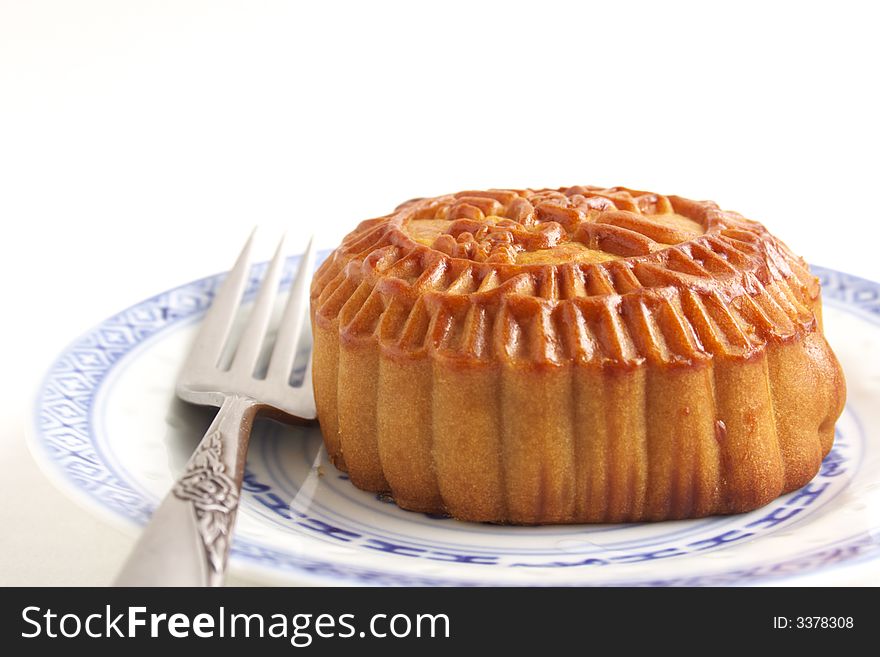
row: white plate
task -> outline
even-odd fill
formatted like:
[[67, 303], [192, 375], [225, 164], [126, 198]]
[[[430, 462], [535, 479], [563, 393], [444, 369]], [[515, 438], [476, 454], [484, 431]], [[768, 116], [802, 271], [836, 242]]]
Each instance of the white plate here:
[[[800, 575], [824, 584], [838, 581], [845, 565], [850, 580], [880, 582], [880, 329], [880, 284], [817, 267], [813, 269], [822, 278], [826, 331], [847, 375], [849, 401], [838, 424], [835, 446], [816, 478], [805, 487], [749, 514], [677, 522], [587, 526], [508, 527], [463, 522], [399, 510], [393, 503], [355, 488], [328, 461], [318, 429], [285, 427], [269, 421], [257, 423], [249, 452], [245, 487], [233, 546], [232, 569], [263, 582], [422, 585], [699, 585], [770, 583]], [[221, 277], [217, 276], [187, 284], [139, 303], [100, 324], [61, 354], [48, 374], [38, 396], [31, 450], [49, 477], [72, 497], [114, 522], [133, 529], [144, 524], [177, 475], [211, 419], [214, 410], [189, 406], [174, 399], [173, 380], [200, 318]], [[248, 294], [252, 296], [263, 266], [255, 267]], [[296, 261], [287, 262], [287, 281]]]

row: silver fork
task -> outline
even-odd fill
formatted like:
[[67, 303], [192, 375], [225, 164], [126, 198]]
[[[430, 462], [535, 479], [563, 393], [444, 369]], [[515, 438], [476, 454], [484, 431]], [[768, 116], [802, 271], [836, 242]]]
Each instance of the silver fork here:
[[[232, 332], [249, 275], [252, 234], [207, 312], [176, 383], [177, 396], [191, 403], [218, 406], [219, 412], [187, 464], [184, 472], [154, 513], [114, 583], [119, 586], [219, 586], [223, 581], [235, 517], [238, 506], [251, 427], [257, 411], [266, 411], [282, 419], [314, 419], [316, 415], [311, 383], [311, 358], [301, 386], [291, 386], [292, 369], [303, 327], [308, 298], [308, 284], [315, 259], [312, 239], [300, 261], [264, 374], [256, 369], [265, 359], [267, 336], [283, 265], [283, 238], [268, 268], [247, 322], [236, 345]], [[227, 369], [225, 360], [234, 347], [234, 353]]]

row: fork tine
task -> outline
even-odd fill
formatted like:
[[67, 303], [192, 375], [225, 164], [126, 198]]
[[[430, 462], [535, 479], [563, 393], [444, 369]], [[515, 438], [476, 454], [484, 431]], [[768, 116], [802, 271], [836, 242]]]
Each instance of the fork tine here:
[[307, 305], [308, 295], [307, 290], [315, 260], [314, 245], [314, 237], [311, 237], [306, 250], [300, 260], [296, 275], [291, 285], [288, 299], [286, 304], [273, 351], [271, 356], [267, 373], [267, 380], [289, 380], [303, 326], [303, 319]]
[[297, 388], [291, 388], [289, 405], [294, 408], [296, 416], [306, 419], [314, 419], [317, 415], [312, 387], [312, 368], [313, 360], [310, 354], [307, 364], [303, 380], [303, 384]]
[[190, 352], [185, 369], [190, 370], [198, 368], [212, 368], [216, 367], [229, 337], [248, 278], [250, 266], [250, 254], [254, 238], [257, 231], [255, 226], [243, 247], [232, 269], [223, 282], [206, 313]]
[[283, 249], [285, 240], [282, 236], [276, 249], [275, 253], [262, 282], [255, 302], [233, 359], [231, 370], [248, 376], [252, 375], [256, 365], [271, 317], [278, 288], [283, 260]]

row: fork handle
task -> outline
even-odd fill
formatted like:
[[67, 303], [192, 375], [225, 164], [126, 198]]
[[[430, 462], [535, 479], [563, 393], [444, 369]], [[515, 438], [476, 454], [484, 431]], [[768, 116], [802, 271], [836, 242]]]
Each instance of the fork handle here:
[[241, 396], [228, 396], [224, 400], [217, 415], [188, 462], [184, 472], [156, 510], [114, 582], [114, 586], [222, 586], [242, 482], [247, 448], [257, 403], [252, 398]]

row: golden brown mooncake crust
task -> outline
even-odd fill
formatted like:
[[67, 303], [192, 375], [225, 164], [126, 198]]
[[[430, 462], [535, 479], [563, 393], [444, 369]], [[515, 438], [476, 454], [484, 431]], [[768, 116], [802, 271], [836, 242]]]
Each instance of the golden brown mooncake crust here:
[[810, 481], [829, 451], [845, 398], [844, 375], [822, 332], [819, 283], [806, 264], [760, 224], [710, 203], [626, 189], [577, 186], [562, 189], [472, 191], [404, 203], [391, 214], [362, 222], [323, 263], [312, 280], [313, 380], [320, 423], [330, 458], [360, 489], [389, 492], [403, 509], [448, 514], [463, 520], [529, 524], [643, 521], [746, 512]]

